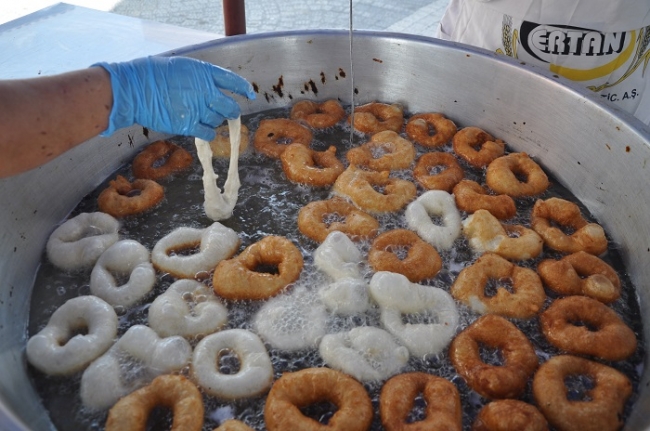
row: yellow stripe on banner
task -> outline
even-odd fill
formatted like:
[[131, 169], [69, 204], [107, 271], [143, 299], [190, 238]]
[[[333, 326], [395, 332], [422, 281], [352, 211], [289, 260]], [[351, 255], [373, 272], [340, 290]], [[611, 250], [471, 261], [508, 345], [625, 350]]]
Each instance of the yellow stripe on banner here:
[[636, 31], [632, 31], [631, 38], [632, 41], [625, 50], [610, 62], [601, 66], [591, 69], [577, 69], [560, 66], [553, 64], [550, 65], [550, 71], [557, 74], [574, 81], [587, 81], [603, 77], [609, 75], [626, 62], [631, 56], [636, 44]]

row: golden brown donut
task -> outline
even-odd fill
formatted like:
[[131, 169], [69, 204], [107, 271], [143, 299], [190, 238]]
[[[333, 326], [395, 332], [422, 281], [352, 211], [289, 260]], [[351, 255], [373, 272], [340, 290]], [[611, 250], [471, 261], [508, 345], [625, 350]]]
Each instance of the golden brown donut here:
[[459, 209], [468, 213], [473, 213], [480, 209], [484, 209], [488, 211], [497, 218], [502, 220], [511, 218], [515, 216], [517, 211], [514, 200], [509, 196], [504, 194], [496, 195], [489, 194], [481, 185], [474, 181], [463, 179], [453, 188], [453, 192], [457, 206]]
[[[517, 265], [493, 253], [486, 253], [480, 256], [475, 263], [465, 268], [461, 271], [452, 285], [451, 290], [452, 296], [482, 314], [492, 313], [507, 317], [524, 319], [536, 316], [543, 306], [546, 296], [541, 280], [535, 271]], [[495, 295], [488, 297], [485, 292], [485, 288], [489, 280], [495, 280], [503, 285], [503, 281], [512, 281], [512, 294], [504, 287], [498, 287]]]
[[412, 116], [408, 121], [405, 128], [406, 133], [409, 138], [419, 144], [430, 148], [443, 146], [450, 141], [457, 132], [457, 128], [453, 121], [449, 120], [442, 113], [425, 113]]
[[615, 270], [609, 265], [598, 257], [583, 251], [578, 251], [559, 260], [547, 259], [543, 260], [538, 264], [537, 271], [545, 285], [560, 295], [584, 295], [595, 299], [606, 304], [613, 302], [619, 298], [621, 289], [620, 280]]
[[403, 138], [393, 131], [389, 130], [373, 134], [370, 140], [362, 145], [349, 150], [346, 156], [349, 162], [354, 165], [367, 167], [372, 170], [379, 171], [389, 171], [409, 168], [415, 158], [415, 149], [413, 144], [409, 141]]
[[[373, 134], [387, 130], [391, 130], [395, 132], [400, 132], [403, 125], [403, 109], [401, 105], [374, 102], [363, 105], [354, 108], [354, 122], [353, 126], [357, 130], [367, 134]], [[352, 123], [351, 115], [347, 122]]]
[[285, 150], [280, 157], [284, 172], [289, 180], [296, 183], [305, 184], [317, 187], [322, 187], [331, 186], [345, 169], [343, 164], [336, 158], [336, 147], [330, 146], [326, 151], [316, 151], [296, 142], [287, 146]]
[[[568, 355], [562, 355], [551, 358], [540, 366], [533, 379], [533, 395], [539, 408], [551, 425], [560, 431], [610, 431], [619, 430], [623, 425], [622, 417], [625, 405], [632, 392], [632, 385], [626, 376], [613, 368], [590, 360]], [[586, 376], [593, 381], [594, 387], [585, 393], [585, 399], [579, 400], [568, 399], [568, 392], [565, 381], [568, 377]]]
[[[186, 150], [181, 147], [170, 142], [161, 140], [150, 144], [133, 159], [132, 166], [132, 172], [135, 177], [141, 179], [159, 180], [175, 173], [186, 169], [190, 167], [193, 159], [191, 154]], [[157, 165], [160, 161], [164, 162], [158, 166]]]
[[[318, 430], [363, 431], [368, 430], [371, 424], [373, 415], [373, 408], [369, 395], [363, 386], [358, 381], [343, 373], [332, 369], [323, 367], [305, 369], [295, 372], [285, 372], [273, 385], [268, 395], [264, 410], [264, 417], [268, 431], [307, 431]], [[319, 422], [302, 414], [300, 409], [322, 401], [329, 401], [338, 408], [326, 425]]]
[[[229, 129], [227, 124], [226, 124], [216, 128], [216, 137], [209, 143], [212, 151], [213, 157], [224, 158], [229, 158], [231, 153], [231, 147]], [[248, 148], [249, 142], [249, 129], [243, 124], [241, 124], [240, 135], [240, 141], [239, 152], [240, 156]]]
[[298, 218], [298, 228], [303, 234], [317, 242], [323, 242], [328, 235], [334, 231], [341, 231], [354, 240], [372, 238], [377, 234], [379, 227], [379, 223], [373, 216], [358, 209], [353, 205], [342, 198], [338, 197], [334, 197], [327, 200], [310, 202], [299, 211]]
[[[213, 287], [216, 294], [224, 298], [232, 300], [259, 300], [266, 299], [277, 294], [290, 284], [298, 279], [304, 264], [301, 252], [291, 241], [286, 238], [278, 236], [268, 236], [249, 246], [239, 255], [231, 259], [221, 261], [216, 267], [213, 277]], [[255, 270], [262, 265], [277, 267], [277, 274], [268, 272], [259, 272]]]
[[[440, 152], [432, 152], [424, 154], [419, 158], [413, 171], [413, 175], [420, 185], [429, 190], [443, 190], [451, 193], [453, 188], [464, 178], [464, 172], [454, 156], [450, 153]], [[439, 166], [444, 167], [442, 171], [435, 173], [432, 172]]]
[[[589, 223], [582, 215], [579, 207], [575, 203], [559, 198], [550, 198], [546, 200], [537, 200], [531, 214], [531, 226], [544, 240], [546, 246], [558, 251], [568, 253], [574, 253], [578, 251], [584, 251], [598, 256], [607, 250], [608, 244], [603, 227], [596, 223]], [[570, 234], [565, 233], [561, 228], [554, 226], [552, 222], [574, 231]]]
[[621, 319], [616, 312], [595, 299], [576, 295], [555, 300], [540, 316], [540, 326], [547, 340], [556, 347], [568, 353], [578, 355], [588, 355], [611, 361], [617, 361], [626, 359], [636, 351], [637, 343], [635, 334]]
[[[415, 232], [405, 229], [396, 229], [382, 233], [374, 239], [368, 255], [368, 262], [375, 271], [386, 271], [398, 273], [407, 277], [410, 281], [415, 283], [435, 276], [442, 267], [442, 260], [435, 248], [420, 238]], [[405, 256], [400, 256], [403, 252]]]
[[261, 120], [253, 138], [254, 146], [258, 151], [272, 158], [278, 159], [290, 143], [297, 143], [309, 148], [313, 136], [310, 129], [293, 120], [281, 118], [275, 119], [267, 119]]
[[[522, 394], [529, 379], [538, 367], [538, 359], [532, 344], [524, 334], [513, 324], [504, 318], [496, 315], [486, 315], [479, 318], [454, 338], [449, 349], [450, 358], [454, 367], [472, 389], [484, 397], [491, 399], [515, 398]], [[482, 346], [500, 350], [504, 365], [491, 365], [484, 362], [481, 357], [480, 350]]]
[[171, 409], [173, 413], [172, 431], [199, 431], [203, 428], [204, 409], [202, 395], [195, 385], [189, 380], [179, 375], [162, 375], [157, 377], [148, 385], [122, 398], [110, 409], [105, 427], [105, 431], [145, 431], [147, 427], [147, 419], [149, 415], [156, 406], [162, 406]]
[[[459, 393], [454, 384], [443, 378], [421, 372], [412, 372], [394, 376], [385, 383], [381, 390], [379, 407], [382, 424], [387, 431], [414, 431], [435, 430], [462, 431], [462, 413]], [[426, 417], [420, 421], [407, 423], [407, 419], [414, 405], [415, 398], [421, 393], [426, 403]]]
[[493, 401], [484, 406], [480, 411], [472, 425], [471, 431], [548, 431], [548, 422], [541, 412], [534, 406], [525, 402], [513, 399], [505, 399]]
[[[548, 178], [540, 166], [535, 162], [525, 153], [512, 153], [496, 159], [489, 164], [486, 171], [486, 185], [499, 194], [505, 194], [514, 197], [536, 196], [542, 193], [548, 188], [549, 184]], [[521, 181], [518, 176], [525, 177], [525, 181]]]
[[505, 143], [499, 139], [495, 139], [492, 135], [477, 127], [465, 127], [457, 132], [453, 137], [452, 142], [453, 151], [460, 157], [472, 166], [479, 168], [487, 166], [494, 160], [504, 154], [505, 148]]
[[[398, 178], [390, 177], [390, 171], [366, 171], [351, 164], [337, 179], [332, 189], [340, 195], [347, 196], [356, 206], [365, 211], [376, 213], [394, 212], [403, 208], [416, 197], [417, 189], [412, 182]], [[375, 186], [381, 190], [376, 190]]]
[[131, 183], [127, 179], [120, 175], [118, 175], [115, 180], [111, 180], [108, 187], [102, 191], [98, 197], [98, 204], [99, 210], [115, 217], [119, 218], [142, 213], [156, 206], [164, 197], [164, 188], [159, 184], [152, 180], [144, 179], [137, 179]]
[[307, 123], [310, 127], [320, 129], [334, 126], [345, 117], [345, 111], [339, 102], [332, 99], [321, 103], [305, 100], [296, 102], [292, 107], [290, 114], [290, 120], [303, 121]]

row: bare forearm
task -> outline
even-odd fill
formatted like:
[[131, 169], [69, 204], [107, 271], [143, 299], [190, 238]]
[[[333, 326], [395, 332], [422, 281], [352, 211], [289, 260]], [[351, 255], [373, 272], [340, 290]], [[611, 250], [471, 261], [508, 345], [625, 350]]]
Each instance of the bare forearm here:
[[95, 67], [55, 76], [24, 80], [0, 81], [0, 178], [20, 173], [41, 165], [79, 144], [99, 134], [107, 128], [108, 120], [112, 106], [112, 94], [109, 75], [103, 68]]

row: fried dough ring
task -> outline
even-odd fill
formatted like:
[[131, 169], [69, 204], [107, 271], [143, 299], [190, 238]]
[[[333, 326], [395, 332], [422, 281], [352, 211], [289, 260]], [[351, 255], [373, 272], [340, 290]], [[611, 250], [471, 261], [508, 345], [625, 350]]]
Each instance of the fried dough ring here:
[[477, 127], [465, 127], [457, 132], [453, 137], [452, 142], [453, 151], [464, 160], [471, 165], [478, 168], [482, 168], [489, 165], [492, 161], [504, 154], [505, 149], [505, 145], [503, 141], [499, 139], [495, 139], [492, 135]]
[[256, 131], [253, 140], [255, 148], [262, 153], [272, 158], [279, 159], [282, 154], [285, 150], [288, 144], [297, 143], [309, 148], [313, 136], [311, 130], [297, 122], [292, 120], [281, 118], [275, 119], [267, 119], [261, 120], [257, 130]]
[[373, 326], [357, 326], [346, 332], [337, 332], [325, 334], [321, 340], [318, 351], [321, 357], [329, 367], [339, 370], [356, 379], [363, 382], [383, 381], [399, 373], [407, 364], [410, 356], [408, 348], [399, 344], [395, 337], [386, 330]]
[[509, 196], [505, 194], [495, 195], [488, 194], [484, 187], [474, 181], [463, 179], [453, 187], [453, 193], [455, 197], [456, 203], [459, 209], [468, 213], [473, 213], [480, 209], [484, 209], [488, 211], [497, 218], [502, 220], [511, 218], [515, 216], [517, 211], [514, 200]]
[[[214, 158], [229, 158], [231, 153], [231, 146], [229, 128], [226, 123], [215, 130], [216, 136], [213, 140], [209, 142], [212, 152]], [[249, 130], [245, 125], [241, 124], [240, 129], [240, 137], [239, 154], [241, 155], [248, 148], [249, 142]]]
[[[462, 227], [461, 217], [453, 198], [449, 193], [441, 190], [430, 190], [421, 195], [407, 206], [404, 214], [408, 227], [417, 232], [419, 236], [438, 250], [446, 250], [451, 249], [456, 239], [460, 236]], [[439, 224], [433, 222], [432, 216], [437, 216], [441, 219]]]
[[[134, 176], [139, 179], [159, 180], [175, 173], [189, 168], [193, 159], [191, 154], [186, 150], [181, 147], [170, 142], [161, 140], [148, 145], [146, 148], [135, 157], [132, 163], [132, 171]], [[157, 160], [165, 160], [162, 165], [156, 166]]]
[[[249, 246], [239, 255], [231, 259], [222, 261], [217, 265], [213, 277], [213, 286], [215, 293], [224, 298], [232, 300], [262, 300], [275, 295], [299, 278], [304, 262], [300, 251], [288, 238], [277, 236], [268, 236]], [[277, 266], [278, 274], [254, 271], [261, 265]]]
[[28, 339], [26, 347], [26, 356], [29, 363], [42, 372], [49, 375], [68, 376], [83, 370], [111, 347], [117, 334], [118, 326], [118, 318], [112, 306], [98, 297], [91, 295], [83, 295], [70, 299], [60, 306], [51, 316], [46, 326]]
[[[264, 418], [269, 431], [283, 431], [287, 430], [302, 431], [320, 430], [363, 431], [368, 430], [372, 422], [373, 408], [368, 393], [360, 383], [344, 373], [327, 368], [309, 368], [294, 372], [285, 372], [273, 385], [268, 395], [264, 411]], [[337, 410], [326, 425], [318, 423], [313, 419], [303, 415], [300, 409], [321, 401], [329, 401], [337, 406]]]
[[[625, 405], [632, 392], [632, 385], [626, 376], [613, 368], [590, 360], [568, 355], [560, 355], [552, 358], [540, 366], [533, 379], [533, 393], [535, 400], [541, 411], [550, 423], [560, 431], [610, 431], [619, 430], [623, 424], [622, 419]], [[589, 376], [593, 381], [595, 387], [585, 393], [590, 400], [569, 400], [565, 379], [572, 376]]]
[[148, 416], [156, 406], [164, 406], [173, 410], [173, 416], [172, 431], [200, 431], [203, 426], [204, 408], [201, 393], [193, 383], [181, 375], [163, 375], [155, 378], [149, 385], [139, 389], [122, 398], [109, 410], [105, 431], [123, 431], [127, 430], [142, 431], [146, 429]]
[[[488, 186], [498, 194], [504, 194], [514, 197], [534, 196], [543, 193], [549, 186], [549, 182], [548, 178], [540, 166], [535, 162], [525, 153], [512, 153], [496, 159], [489, 164], [486, 171], [486, 182]], [[525, 176], [526, 180], [520, 181], [517, 175]]]
[[548, 422], [541, 412], [534, 406], [525, 402], [513, 399], [505, 399], [493, 401], [484, 406], [479, 412], [472, 426], [471, 431], [548, 431]]
[[454, 122], [446, 118], [443, 114], [437, 113], [424, 113], [412, 116], [408, 121], [405, 128], [406, 133], [410, 139], [428, 148], [441, 147], [451, 140], [458, 130]]
[[519, 261], [531, 259], [536, 257], [543, 251], [543, 240], [536, 232], [521, 225], [503, 224], [487, 210], [480, 209], [463, 221], [463, 233], [469, 240], [470, 248], [480, 252], [493, 252], [507, 259]]
[[153, 180], [145, 179], [137, 179], [131, 183], [127, 179], [120, 175], [118, 175], [115, 180], [111, 180], [108, 187], [101, 192], [98, 198], [98, 206], [101, 211], [118, 218], [140, 214], [156, 206], [164, 197], [164, 188]]
[[[466, 381], [471, 388], [482, 396], [491, 399], [515, 398], [522, 394], [529, 379], [538, 367], [538, 359], [532, 344], [524, 334], [513, 324], [504, 318], [496, 315], [486, 315], [479, 318], [457, 336], [450, 345], [449, 354], [453, 365], [457, 371]], [[499, 349], [503, 357], [503, 365], [491, 365], [484, 362], [481, 358], [479, 351], [481, 345]]]
[[559, 260], [545, 259], [538, 264], [537, 271], [545, 285], [560, 295], [584, 295], [595, 299], [606, 304], [613, 302], [619, 298], [621, 289], [620, 280], [615, 270], [609, 265], [598, 257], [583, 251], [578, 251]]
[[[382, 424], [387, 431], [405, 431], [434, 430], [461, 431], [462, 412], [459, 393], [454, 384], [443, 378], [421, 372], [412, 372], [395, 376], [388, 380], [381, 389], [380, 400], [380, 412]], [[423, 420], [414, 422], [407, 422], [407, 418], [413, 408], [415, 399], [421, 393], [426, 403], [426, 416]]]
[[541, 329], [548, 341], [556, 347], [568, 353], [578, 355], [588, 355], [611, 361], [617, 361], [626, 359], [636, 351], [637, 343], [635, 334], [621, 319], [616, 312], [597, 300], [583, 296], [569, 296], [554, 301], [540, 316]]
[[[266, 392], [273, 382], [273, 368], [270, 357], [262, 340], [255, 333], [239, 328], [220, 331], [210, 334], [200, 340], [194, 349], [192, 359], [192, 377], [201, 388], [209, 395], [225, 400], [233, 400], [258, 396]], [[236, 372], [230, 373], [223, 372], [220, 362], [221, 355], [227, 352], [236, 356], [240, 364]]]
[[[374, 239], [368, 255], [368, 262], [375, 271], [387, 271], [394, 272], [404, 275], [412, 282], [418, 282], [435, 276], [442, 267], [442, 260], [435, 248], [420, 238], [415, 232], [405, 229], [395, 229], [381, 234]], [[406, 257], [402, 259], [396, 254], [401, 247], [407, 247], [408, 251]]]
[[[301, 208], [298, 215], [298, 227], [301, 232], [308, 237], [317, 242], [323, 242], [331, 232], [336, 231], [342, 232], [352, 239], [356, 240], [368, 238], [372, 238], [376, 235], [379, 228], [379, 223], [373, 216], [358, 209], [353, 205], [340, 197], [334, 197], [329, 199], [320, 201], [314, 201]], [[331, 222], [326, 221], [329, 217], [335, 218], [340, 217], [344, 219], [340, 221], [335, 220]]]
[[[608, 244], [604, 230], [598, 223], [589, 223], [582, 215], [579, 207], [575, 203], [559, 198], [550, 198], [546, 200], [537, 200], [531, 214], [531, 226], [544, 240], [546, 246], [558, 251], [568, 253], [574, 253], [581, 250], [599, 256], [607, 250]], [[568, 235], [559, 228], [552, 225], [551, 221], [574, 230], [572, 234]]]
[[363, 105], [354, 108], [354, 119], [351, 115], [348, 119], [348, 123], [354, 122], [353, 126], [357, 130], [367, 134], [373, 134], [387, 130], [391, 130], [398, 133], [402, 128], [404, 119], [402, 106], [397, 104], [389, 104], [374, 102]]
[[282, 164], [283, 170], [288, 179], [293, 182], [318, 187], [322, 187], [331, 186], [345, 169], [343, 164], [336, 158], [336, 147], [330, 146], [326, 151], [316, 151], [296, 142], [287, 146], [285, 150], [280, 157]]
[[[507, 317], [527, 319], [536, 316], [543, 306], [546, 296], [541, 280], [535, 271], [521, 267], [493, 253], [485, 253], [473, 264], [463, 269], [458, 275], [451, 288], [451, 293], [454, 298], [468, 305], [475, 311], [482, 314], [496, 314]], [[485, 287], [490, 279], [497, 280], [510, 279], [512, 283], [513, 294], [503, 287], [498, 287], [495, 295], [488, 297], [485, 293]]]
[[345, 117], [345, 111], [338, 101], [331, 99], [321, 103], [305, 100], [296, 102], [293, 106], [290, 113], [290, 120], [305, 121], [311, 127], [317, 129], [332, 127]]
[[[453, 154], [442, 152], [430, 152], [422, 155], [418, 160], [413, 171], [413, 175], [420, 185], [429, 190], [443, 190], [451, 193], [456, 184], [464, 178], [464, 172]], [[437, 166], [444, 166], [443, 171], [436, 173], [431, 173]]]
[[91, 213], [83, 212], [65, 221], [52, 232], [46, 244], [46, 253], [49, 260], [54, 266], [65, 271], [73, 271], [92, 268], [103, 252], [119, 240], [120, 221], [111, 216], [100, 211]]
[[[398, 211], [415, 198], [417, 191], [416, 186], [409, 181], [397, 178], [389, 177], [390, 173], [386, 171], [379, 172], [363, 170], [351, 164], [337, 179], [333, 186], [336, 193], [349, 197], [358, 208], [373, 213], [382, 213]], [[375, 190], [374, 186], [381, 188], [381, 191]]]
[[416, 154], [414, 145], [409, 141], [403, 138], [397, 133], [391, 130], [386, 130], [373, 134], [369, 141], [358, 147], [353, 148], [349, 150], [346, 156], [348, 161], [354, 165], [367, 167], [372, 170], [377, 171], [388, 171], [406, 169], [410, 167], [414, 159]]

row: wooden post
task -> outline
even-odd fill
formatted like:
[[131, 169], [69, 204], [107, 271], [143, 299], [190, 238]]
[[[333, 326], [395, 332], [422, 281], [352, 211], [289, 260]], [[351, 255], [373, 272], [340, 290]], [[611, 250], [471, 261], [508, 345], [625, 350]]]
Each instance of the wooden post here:
[[225, 35], [228, 36], [233, 35], [246, 34], [245, 1], [243, 0], [223, 0], [223, 9], [225, 28]]

